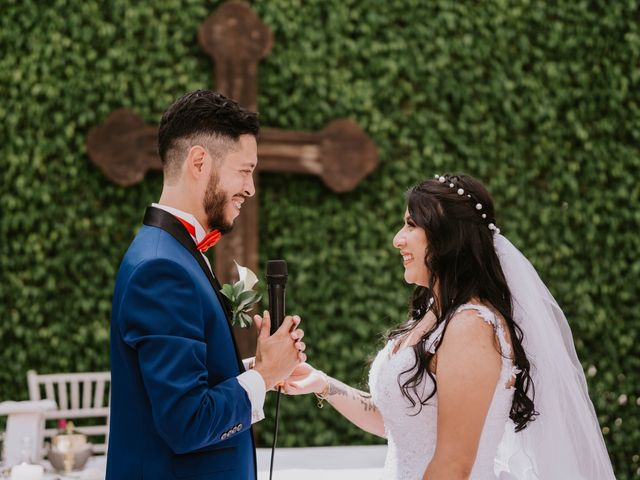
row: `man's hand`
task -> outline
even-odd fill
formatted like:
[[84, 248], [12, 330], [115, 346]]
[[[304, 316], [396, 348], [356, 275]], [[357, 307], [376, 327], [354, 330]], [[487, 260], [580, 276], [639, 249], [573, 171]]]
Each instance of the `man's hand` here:
[[289, 376], [296, 366], [302, 362], [306, 361], [305, 345], [301, 340], [305, 334], [302, 329], [297, 328], [300, 322], [300, 316], [287, 316], [275, 334], [270, 337], [270, 317], [268, 311], [264, 311], [263, 318], [258, 315], [254, 316], [254, 320], [259, 330], [256, 354], [255, 369], [264, 379], [267, 390], [270, 390]]

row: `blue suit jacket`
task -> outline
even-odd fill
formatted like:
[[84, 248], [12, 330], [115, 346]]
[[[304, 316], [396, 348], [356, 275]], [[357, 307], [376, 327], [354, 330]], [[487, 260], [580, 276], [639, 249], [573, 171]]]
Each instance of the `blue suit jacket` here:
[[106, 478], [110, 480], [229, 479], [255, 480], [256, 476], [255, 452], [251, 423], [251, 407], [247, 394], [235, 378], [243, 371], [228, 319], [228, 308], [218, 291], [219, 287], [190, 236], [177, 219], [165, 211], [149, 207], [144, 224], [125, 255], [117, 276], [113, 302], [111, 330], [111, 366], [112, 378], [110, 428]]

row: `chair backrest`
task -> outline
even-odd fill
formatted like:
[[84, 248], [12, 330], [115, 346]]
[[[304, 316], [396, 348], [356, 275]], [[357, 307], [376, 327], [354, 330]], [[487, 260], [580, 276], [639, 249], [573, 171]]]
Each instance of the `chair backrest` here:
[[73, 420], [76, 426], [75, 430], [88, 436], [93, 446], [94, 453], [106, 453], [108, 442], [110, 391], [110, 372], [67, 373], [61, 374], [39, 374], [33, 370], [29, 370], [27, 376], [30, 400], [39, 400], [44, 399], [56, 401], [58, 409], [45, 414], [46, 423], [44, 433], [44, 438], [49, 439], [58, 433], [56, 425], [58, 419]]

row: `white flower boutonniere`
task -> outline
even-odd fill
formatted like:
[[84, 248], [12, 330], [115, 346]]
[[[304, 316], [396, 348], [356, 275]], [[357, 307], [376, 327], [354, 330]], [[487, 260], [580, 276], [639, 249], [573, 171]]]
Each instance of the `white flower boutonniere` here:
[[240, 265], [234, 261], [236, 265], [239, 275], [239, 281], [234, 284], [224, 284], [220, 292], [229, 299], [232, 309], [232, 325], [244, 328], [249, 327], [252, 323], [252, 318], [250, 312], [253, 306], [261, 300], [262, 295], [252, 289], [258, 281], [257, 275], [249, 269]]

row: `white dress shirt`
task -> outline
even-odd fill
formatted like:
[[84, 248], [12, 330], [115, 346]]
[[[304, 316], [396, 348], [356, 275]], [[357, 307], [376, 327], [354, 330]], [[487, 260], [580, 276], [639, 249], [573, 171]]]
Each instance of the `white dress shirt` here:
[[[239, 383], [247, 393], [252, 409], [252, 424], [265, 418], [263, 409], [266, 393], [266, 385], [260, 373], [253, 369], [249, 369], [253, 363], [253, 358], [243, 360], [244, 365], [247, 370], [236, 377]], [[193, 215], [183, 211], [171, 207], [156, 203], [152, 203], [152, 207], [164, 210], [194, 226], [196, 236], [192, 237], [197, 244], [203, 239], [206, 234], [205, 230]], [[203, 257], [212, 273], [215, 277], [208, 258], [204, 254], [200, 253]]]

